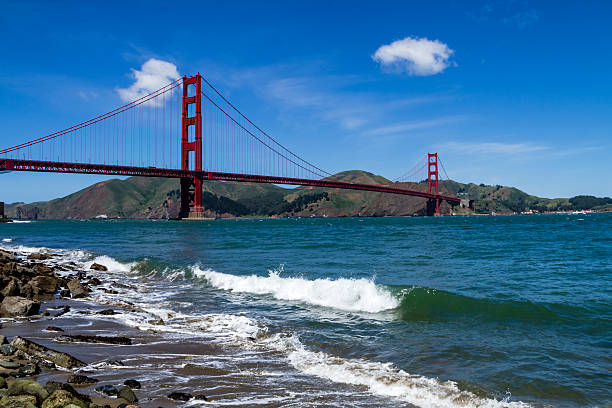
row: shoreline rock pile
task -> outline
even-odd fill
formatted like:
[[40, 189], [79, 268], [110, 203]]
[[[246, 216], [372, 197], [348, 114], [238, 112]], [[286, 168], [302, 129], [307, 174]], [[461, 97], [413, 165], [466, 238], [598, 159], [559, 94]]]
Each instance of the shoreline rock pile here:
[[[15, 336], [10, 340], [0, 334], [0, 408], [137, 408], [138, 398], [133, 390], [141, 388], [141, 384], [133, 379], [127, 379], [121, 388], [105, 383], [94, 388], [100, 396], [90, 396], [78, 393], [70, 384], [85, 386], [95, 384], [99, 381], [78, 372], [88, 364], [67, 353], [52, 349], [20, 336]], [[102, 283], [94, 277], [88, 279], [85, 272], [79, 271], [77, 265], [48, 263], [55, 255], [47, 253], [32, 253], [25, 258], [0, 249], [0, 317], [21, 320], [55, 318], [70, 311], [70, 306], [50, 307], [41, 313], [44, 302], [56, 298], [87, 298], [92, 292], [92, 288]], [[47, 331], [59, 332], [55, 340], [58, 344], [67, 343], [131, 345], [131, 338], [116, 336], [97, 336], [73, 334], [63, 334], [64, 329], [48, 326]], [[66, 383], [50, 381], [43, 385], [36, 381], [24, 377], [36, 378], [42, 373], [48, 372], [57, 373], [63, 371], [67, 376]], [[186, 401], [190, 399], [206, 399], [204, 395], [193, 396], [174, 392], [168, 396], [168, 401]], [[106, 266], [94, 263], [90, 269], [98, 271], [107, 271]], [[110, 309], [99, 312], [103, 316], [118, 313]]]

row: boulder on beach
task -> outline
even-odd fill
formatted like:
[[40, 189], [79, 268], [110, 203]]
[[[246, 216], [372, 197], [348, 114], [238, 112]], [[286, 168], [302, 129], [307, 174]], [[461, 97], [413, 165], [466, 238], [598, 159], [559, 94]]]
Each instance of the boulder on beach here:
[[4, 360], [0, 360], [0, 367], [8, 369], [16, 369], [21, 367], [21, 364], [17, 363], [18, 362]]
[[88, 408], [88, 403], [79, 399], [76, 395], [66, 390], [59, 389], [54, 392], [42, 404], [41, 408], [63, 408], [68, 406], [73, 405], [80, 408]]
[[105, 266], [97, 263], [93, 263], [90, 267], [91, 270], [103, 271], [107, 271], [109, 269]]
[[79, 335], [61, 335], [54, 338], [55, 341], [65, 343], [81, 342], [86, 343], [116, 344], [117, 345], [131, 345], [133, 341], [129, 338], [120, 336], [101, 336]]
[[26, 364], [26, 365], [19, 368], [19, 372], [25, 376], [33, 376], [39, 374], [41, 370], [39, 366], [35, 363], [31, 364]]
[[133, 403], [138, 401], [137, 397], [136, 396], [130, 387], [124, 386], [126, 387], [122, 387], [118, 394], [118, 398], [122, 398], [128, 402], [129, 403]]
[[6, 296], [0, 306], [0, 317], [6, 317], [29, 316], [33, 315], [39, 312], [40, 306], [40, 302], [32, 300], [19, 296]]
[[139, 389], [141, 388], [141, 384], [139, 381], [131, 379], [127, 379], [129, 380], [124, 381], [124, 385], [129, 387], [132, 389]]
[[15, 380], [8, 389], [8, 396], [31, 395], [36, 397], [38, 404], [42, 403], [49, 395], [46, 389], [40, 384], [34, 381], [26, 380]]
[[0, 262], [8, 262], [15, 261], [15, 257], [12, 253], [2, 250], [0, 250]]
[[50, 381], [46, 383], [45, 388], [51, 396], [55, 391], [60, 390], [62, 390], [67, 391], [73, 395], [77, 395], [78, 393], [77, 392], [71, 385], [59, 382], [54, 381]]
[[51, 255], [42, 252], [38, 252], [36, 253], [32, 253], [27, 256], [27, 259], [32, 260], [46, 260], [51, 258]]
[[41, 263], [39, 263], [34, 266], [33, 271], [38, 274], [41, 275], [51, 274], [53, 271], [54, 270], [50, 267]]
[[18, 279], [12, 278], [11, 278], [9, 282], [6, 285], [0, 292], [4, 297], [13, 296], [17, 296], [20, 294], [21, 290]]
[[18, 336], [11, 341], [11, 345], [15, 346], [17, 349], [30, 356], [37, 357], [52, 362], [58, 366], [70, 369], [85, 366], [86, 364], [70, 355], [66, 353], [53, 350]]
[[28, 283], [34, 290], [35, 294], [54, 294], [58, 287], [58, 279], [53, 276], [38, 276], [31, 279]]
[[89, 295], [90, 290], [85, 286], [77, 279], [76, 278], [72, 280], [67, 284], [67, 285], [72, 297], [75, 298], [85, 297]]
[[13, 345], [9, 344], [4, 344], [0, 345], [0, 354], [7, 356], [13, 355], [17, 350]]
[[172, 392], [172, 393], [168, 395], [168, 398], [173, 400], [180, 401], [185, 401], [185, 402], [191, 399], [192, 395], [188, 393], [180, 392]]
[[75, 375], [71, 375], [68, 379], [67, 382], [73, 384], [93, 384], [98, 382], [98, 380], [93, 378], [88, 377], [84, 375], [78, 374], [73, 374]]
[[37, 397], [30, 395], [19, 395], [17, 396], [5, 396], [0, 399], [0, 407], [5, 408], [37, 408]]
[[114, 395], [118, 395], [119, 392], [116, 387], [115, 387], [111, 385], [102, 385], [100, 386], [95, 388], [95, 390], [105, 395], [109, 396]]

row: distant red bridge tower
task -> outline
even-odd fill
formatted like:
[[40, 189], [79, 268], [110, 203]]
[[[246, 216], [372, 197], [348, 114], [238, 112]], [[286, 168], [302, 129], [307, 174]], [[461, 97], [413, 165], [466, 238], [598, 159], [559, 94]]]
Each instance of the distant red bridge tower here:
[[[438, 180], [439, 180], [438, 173], [438, 160], [437, 153], [428, 153], [428, 193], [438, 195], [439, 191]], [[440, 216], [439, 207], [439, 198], [432, 198], [428, 199], [427, 206], [427, 215], [433, 215]]]

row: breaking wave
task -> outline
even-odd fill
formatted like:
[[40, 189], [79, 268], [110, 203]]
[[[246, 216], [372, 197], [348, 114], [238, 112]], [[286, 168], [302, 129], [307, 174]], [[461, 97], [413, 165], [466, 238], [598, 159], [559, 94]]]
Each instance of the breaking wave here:
[[275, 299], [296, 301], [314, 305], [339, 309], [346, 311], [376, 313], [397, 308], [400, 304], [399, 300], [383, 286], [377, 285], [371, 280], [363, 279], [318, 279], [310, 280], [298, 277], [280, 277], [281, 271], [269, 271], [269, 275], [264, 277], [255, 275], [239, 276], [217, 272], [210, 269], [203, 270], [196, 266], [192, 269], [195, 276], [205, 279], [209, 284], [218, 289], [262, 295], [272, 295]]

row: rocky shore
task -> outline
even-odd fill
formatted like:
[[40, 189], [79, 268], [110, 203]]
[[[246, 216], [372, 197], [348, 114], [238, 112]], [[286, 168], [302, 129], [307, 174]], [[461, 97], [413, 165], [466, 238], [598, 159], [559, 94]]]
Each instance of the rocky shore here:
[[[61, 329], [62, 317], [80, 304], [73, 301], [87, 299], [94, 290], [113, 290], [100, 287], [102, 282], [75, 264], [56, 264], [52, 262], [54, 254], [42, 252], [26, 255], [0, 250], [0, 318], [2, 318], [0, 340], [0, 407], [13, 408], [88, 408], [107, 407], [134, 408], [140, 406], [158, 406], [163, 403], [158, 396], [151, 398], [141, 393], [141, 382], [135, 378], [126, 378], [119, 368], [112, 376], [105, 372], [104, 378], [112, 378], [112, 382], [96, 378], [89, 366], [90, 362], [78, 357], [100, 354], [99, 346], [117, 347], [133, 345], [133, 340], [125, 336], [94, 335], [77, 333], [65, 333], [65, 330], [77, 330], [68, 323]], [[167, 405], [183, 404], [189, 401], [198, 402], [206, 401], [207, 397], [200, 393], [195, 395], [173, 390], [165, 397]], [[27, 338], [36, 337], [41, 330], [53, 335], [53, 348]], [[81, 310], [82, 314], [112, 315], [122, 312], [112, 309], [105, 309], [92, 312]], [[121, 367], [122, 361], [112, 360], [113, 354], [109, 352], [105, 367]], [[94, 263], [89, 268], [94, 271], [106, 271], [105, 265]], [[7, 338], [7, 332], [20, 334]], [[62, 350], [69, 349], [70, 353]]]

